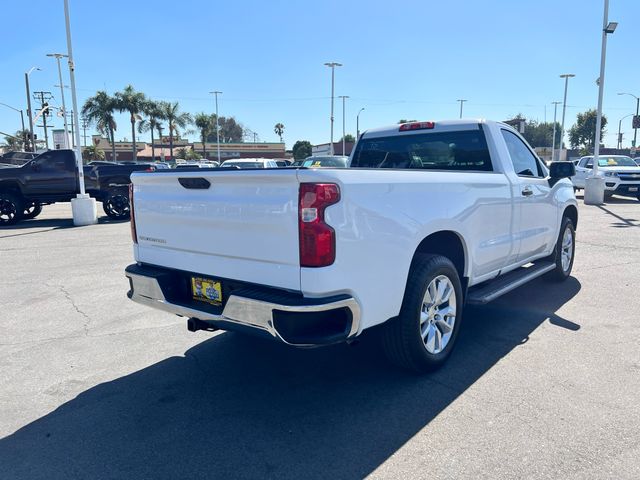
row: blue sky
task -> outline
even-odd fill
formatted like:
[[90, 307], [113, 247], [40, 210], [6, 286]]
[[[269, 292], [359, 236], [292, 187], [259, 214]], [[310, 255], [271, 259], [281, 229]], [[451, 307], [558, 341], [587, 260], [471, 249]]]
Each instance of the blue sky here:
[[[466, 98], [464, 116], [504, 120], [520, 112], [529, 118], [544, 120], [553, 120], [553, 101], [562, 100], [563, 82], [557, 75], [568, 71], [577, 75], [570, 81], [566, 126], [574, 124], [576, 113], [596, 106], [603, 0], [449, 0], [445, 2], [409, 0], [395, 2], [376, 0], [270, 1], [214, 2], [201, 0], [93, 2], [70, 0], [79, 104], [99, 89], [115, 92], [130, 83], [153, 98], [178, 101], [187, 112], [213, 111], [213, 99], [207, 92], [221, 89], [220, 115], [232, 116], [258, 134], [261, 141], [278, 141], [272, 126], [282, 121], [288, 149], [296, 140], [306, 139], [315, 144], [329, 140], [330, 70], [322, 64], [332, 60], [345, 65], [336, 70], [336, 95], [348, 95], [346, 132], [355, 133], [356, 113], [364, 106], [360, 119], [361, 130], [397, 122], [399, 118], [436, 119], [458, 118], [457, 98]], [[62, 0], [31, 0], [3, 5], [3, 39], [0, 49], [0, 101], [25, 110], [24, 72], [36, 64], [44, 70], [31, 75], [32, 90], [50, 90], [59, 103], [56, 63], [44, 54], [66, 49]], [[640, 49], [637, 32], [640, 9], [639, 0], [611, 0], [609, 19], [620, 23], [616, 33], [609, 37], [604, 107], [609, 123], [606, 145], [615, 146], [619, 118], [636, 110], [634, 98], [615, 94], [624, 90], [640, 96]], [[19, 114], [0, 105], [0, 132], [14, 132], [19, 126]], [[131, 138], [129, 119], [119, 115], [117, 137]], [[342, 105], [336, 100], [336, 141], [342, 133]], [[633, 136], [629, 117], [623, 125], [626, 145]]]

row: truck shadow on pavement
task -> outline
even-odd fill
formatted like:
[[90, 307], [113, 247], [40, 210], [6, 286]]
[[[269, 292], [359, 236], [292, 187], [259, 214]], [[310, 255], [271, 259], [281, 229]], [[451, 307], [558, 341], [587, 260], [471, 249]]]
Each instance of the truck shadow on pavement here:
[[[74, 228], [73, 218], [35, 218], [37, 219], [24, 220], [12, 225], [4, 226], [0, 229], [0, 238], [6, 238], [44, 233], [50, 231], [63, 229]], [[129, 221], [128, 219], [124, 220], [115, 220], [105, 216], [98, 216], [98, 225], [120, 223], [125, 223]], [[29, 231], [17, 233], [22, 230], [29, 230]]]
[[[376, 469], [505, 356], [528, 340], [530, 334], [546, 320], [556, 327], [575, 331], [581, 326], [557, 316], [555, 312], [578, 293], [582, 285], [573, 277], [563, 283], [550, 285], [539, 280], [496, 301], [492, 306], [468, 308], [456, 350], [444, 368], [430, 375], [418, 376], [394, 368], [387, 363], [372, 334], [356, 346], [340, 346], [304, 351], [233, 333], [220, 334], [189, 349], [183, 357], [172, 357], [124, 377], [95, 386], [41, 418], [0, 440], [0, 462], [3, 478], [56, 479], [87, 478], [161, 479], [166, 478], [362, 478]], [[422, 463], [437, 459], [438, 451], [425, 451]], [[469, 415], [482, 419], [483, 405]]]

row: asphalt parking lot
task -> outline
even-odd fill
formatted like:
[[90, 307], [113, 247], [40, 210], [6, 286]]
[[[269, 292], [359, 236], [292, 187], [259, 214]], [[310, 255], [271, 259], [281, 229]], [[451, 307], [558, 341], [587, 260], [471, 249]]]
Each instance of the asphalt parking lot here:
[[485, 307], [467, 310], [457, 349], [447, 365], [435, 374], [418, 377], [390, 367], [373, 341], [315, 350], [298, 350], [233, 333], [188, 332], [183, 319], [133, 304], [124, 296], [129, 286], [122, 272], [132, 259], [129, 223], [102, 223], [73, 229], [69, 204], [48, 206], [39, 218], [0, 231], [0, 477], [4, 479], [199, 478], [560, 478], [640, 478], [640, 202], [615, 198], [602, 207], [585, 207], [581, 198], [574, 276], [562, 285], [536, 281]]

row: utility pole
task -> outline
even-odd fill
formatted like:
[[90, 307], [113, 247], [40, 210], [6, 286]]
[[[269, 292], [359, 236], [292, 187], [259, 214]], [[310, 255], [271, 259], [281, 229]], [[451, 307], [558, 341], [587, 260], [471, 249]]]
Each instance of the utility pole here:
[[328, 62], [323, 65], [331, 68], [331, 102], [330, 125], [330, 155], [334, 155], [333, 135], [334, 119], [334, 96], [335, 74], [335, 67], [339, 67], [343, 65], [337, 62], [336, 62]]
[[81, 119], [82, 123], [81, 126], [83, 130], [83, 146], [86, 147], [86, 141], [87, 137], [86, 133], [86, 129], [88, 126], [87, 118], [84, 116], [82, 116]]
[[219, 126], [218, 103], [218, 95], [224, 93], [220, 91], [213, 91], [208, 93], [215, 95], [215, 101], [216, 123], [216, 127], [217, 149], [217, 160], [221, 165], [220, 142], [220, 131]]
[[[565, 124], [566, 106], [568, 86], [568, 82], [569, 78], [575, 77], [575, 74], [563, 74], [559, 77], [565, 79], [564, 95], [563, 100], [562, 119], [560, 133], [560, 146], [559, 150], [563, 149], [564, 125]], [[558, 159], [560, 161], [560, 155]]]
[[42, 112], [43, 126], [44, 130], [45, 140], [46, 149], [49, 150], [48, 135], [47, 116], [50, 115], [50, 111], [48, 103], [52, 96], [51, 92], [45, 91], [38, 91], [33, 93], [34, 99], [40, 101], [40, 109]]
[[466, 99], [458, 99], [457, 102], [460, 102], [459, 118], [461, 119], [462, 118], [463, 110], [463, 106], [464, 102], [469, 101]]
[[[71, 148], [75, 147], [74, 134], [75, 131], [74, 128], [75, 123], [74, 122], [73, 110], [71, 110], [70, 113], [71, 119], [70, 117], [71, 129]], [[66, 113], [65, 111], [65, 115], [66, 117]]]
[[257, 143], [257, 133], [255, 132], [253, 132], [253, 142], [254, 144]]
[[68, 56], [64, 54], [58, 53], [47, 54], [48, 57], [52, 57], [56, 59], [59, 76], [60, 87], [62, 106], [63, 117], [64, 123], [64, 133], [65, 137], [64, 143], [64, 147], [69, 149], [73, 148], [69, 145], [69, 133], [67, 121], [67, 114], [65, 102], [64, 90], [64, 86], [61, 67], [60, 60], [62, 58], [67, 58]]
[[345, 100], [351, 97], [343, 95], [338, 97], [342, 99], [342, 134], [343, 132], [342, 141], [342, 155], [344, 156], [346, 155], [345, 150], [345, 144], [346, 146], [345, 137]]
[[356, 141], [358, 140], [360, 136], [359, 123], [359, 118], [360, 114], [364, 109], [365, 111], [365, 107], [362, 107], [359, 111], [357, 115], [357, 130]]
[[551, 162], [555, 161], [555, 151], [556, 129], [556, 125], [557, 105], [562, 103], [563, 102], [556, 101], [551, 103], [554, 105], [554, 111], [553, 128], [552, 149], [552, 153]]
[[30, 151], [35, 152], [36, 150], [36, 146], [33, 127], [33, 114], [31, 106], [31, 96], [29, 82], [29, 77], [31, 73], [35, 70], [42, 70], [38, 67], [33, 66], [29, 71], [25, 72], [26, 98], [27, 96], [27, 115], [29, 120], [30, 134]]

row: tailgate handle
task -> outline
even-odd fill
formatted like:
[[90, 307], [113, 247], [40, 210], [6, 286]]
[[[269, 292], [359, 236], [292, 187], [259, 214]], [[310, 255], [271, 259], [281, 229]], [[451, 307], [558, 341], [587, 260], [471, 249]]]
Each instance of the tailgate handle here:
[[194, 177], [196, 178], [188, 177], [181, 177], [177, 179], [181, 185], [185, 188], [190, 189], [206, 189], [210, 188], [211, 184], [207, 179], [200, 177]]

